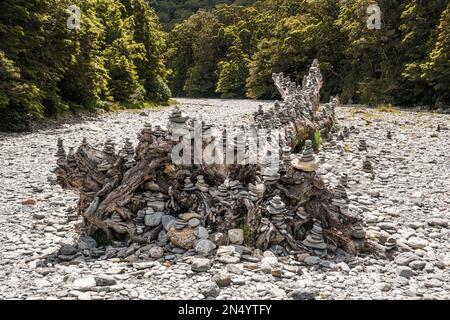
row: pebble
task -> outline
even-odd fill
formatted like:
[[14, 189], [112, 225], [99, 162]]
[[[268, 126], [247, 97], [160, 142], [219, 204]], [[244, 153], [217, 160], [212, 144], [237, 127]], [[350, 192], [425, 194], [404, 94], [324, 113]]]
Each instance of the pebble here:
[[207, 239], [202, 239], [198, 241], [197, 241], [195, 245], [194, 246], [195, 251], [199, 254], [204, 255], [202, 256], [207, 256], [211, 255], [216, 246], [213, 242]]
[[313, 266], [319, 264], [320, 260], [321, 261], [320, 257], [314, 256], [309, 256], [304, 259], [304, 263], [310, 266]]
[[396, 259], [394, 260], [396, 264], [401, 266], [405, 266], [409, 265], [412, 261], [417, 260], [417, 256], [414, 253], [410, 252], [409, 252], [400, 253], [400, 254], [394, 258]]
[[417, 260], [415, 261], [411, 261], [413, 262], [409, 263], [409, 267], [414, 270], [423, 270], [425, 268], [426, 264], [426, 262]]
[[220, 292], [220, 288], [219, 287], [215, 282], [211, 281], [207, 281], [207, 282], [202, 283], [199, 288], [199, 292], [206, 297], [215, 297], [219, 296]]
[[94, 277], [89, 277], [85, 278], [82, 278], [74, 280], [73, 284], [73, 288], [74, 290], [83, 291], [88, 291], [95, 287], [96, 285], [96, 281]]
[[196, 218], [192, 218], [194, 219], [190, 219], [188, 223], [190, 227], [194, 228], [198, 226], [200, 224], [200, 220]]
[[220, 287], [226, 287], [230, 285], [231, 283], [231, 278], [229, 274], [221, 272], [217, 273], [210, 279], [214, 282]]
[[164, 250], [163, 248], [158, 246], [155, 246], [149, 249], [149, 254], [151, 258], [155, 259], [159, 259], [163, 257], [164, 255]]
[[233, 244], [242, 244], [244, 240], [244, 234], [242, 229], [231, 229], [229, 230], [228, 231], [228, 235], [229, 241]]
[[211, 263], [209, 259], [203, 258], [196, 258], [192, 260], [191, 266], [191, 270], [197, 272], [204, 272], [208, 271], [211, 267]]
[[319, 294], [317, 291], [304, 288], [298, 288], [291, 292], [289, 295], [293, 300], [315, 300], [316, 298]]
[[99, 287], [106, 286], [112, 286], [117, 284], [117, 281], [113, 278], [115, 277], [104, 275], [100, 275], [102, 276], [98, 276], [94, 277], [96, 284], [96, 286], [101, 286]]
[[144, 219], [144, 223], [146, 226], [153, 227], [160, 225], [162, 220], [163, 213], [161, 212], [156, 212], [149, 214], [145, 215]]
[[401, 277], [408, 278], [408, 279], [412, 277], [413, 276], [413, 272], [411, 268], [404, 266], [399, 266], [397, 270], [397, 274]]
[[407, 241], [407, 243], [411, 248], [416, 249], [422, 249], [426, 247], [430, 241], [416, 237], [410, 237]]

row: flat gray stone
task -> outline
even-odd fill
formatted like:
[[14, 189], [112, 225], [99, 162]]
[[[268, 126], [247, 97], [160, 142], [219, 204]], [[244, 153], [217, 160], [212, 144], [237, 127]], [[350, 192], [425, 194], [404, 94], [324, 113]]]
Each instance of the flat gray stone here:
[[145, 215], [144, 219], [144, 223], [146, 226], [153, 227], [160, 225], [161, 223], [162, 218], [163, 214], [162, 212], [153, 212], [155, 213]]
[[397, 270], [397, 274], [401, 277], [409, 279], [410, 278], [413, 276], [413, 272], [411, 268], [406, 266], [399, 266]]
[[165, 231], [169, 231], [170, 228], [173, 223], [175, 223], [175, 217], [170, 215], [163, 215], [161, 219], [162, 224]]
[[202, 239], [198, 241], [197, 242], [194, 246], [195, 251], [200, 254], [204, 256], [209, 256], [213, 251], [216, 247], [216, 245], [211, 241], [207, 239]]

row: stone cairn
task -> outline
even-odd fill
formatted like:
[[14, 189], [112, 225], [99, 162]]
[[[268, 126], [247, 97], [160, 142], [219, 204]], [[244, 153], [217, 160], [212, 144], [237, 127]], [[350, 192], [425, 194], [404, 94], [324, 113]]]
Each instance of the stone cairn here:
[[[84, 232], [94, 236], [103, 235], [110, 239], [128, 239], [132, 242], [146, 244], [154, 242], [163, 244], [168, 248], [196, 251], [207, 256], [216, 247], [227, 243], [227, 234], [231, 243], [243, 243], [244, 232], [238, 228], [243, 225], [247, 227], [246, 241], [257, 249], [277, 248], [276, 252], [300, 253], [306, 251], [326, 250], [328, 242], [352, 254], [362, 251], [376, 252], [376, 246], [363, 236], [362, 220], [335, 211], [336, 204], [342, 205], [347, 202], [343, 185], [333, 192], [326, 187], [320, 176], [316, 174], [319, 164], [315, 157], [311, 141], [307, 140], [317, 129], [328, 132], [334, 124], [334, 110], [339, 100], [333, 97], [324, 105], [319, 104], [322, 78], [316, 59], [301, 86], [297, 85], [282, 74], [274, 74], [273, 79], [283, 99], [267, 111], [260, 107], [254, 114], [254, 122], [249, 126], [253, 129], [264, 128], [283, 133], [278, 148], [274, 147], [258, 164], [237, 163], [233, 164], [174, 164], [170, 157], [172, 149], [182, 141], [193, 144], [193, 119], [183, 116], [179, 108], [175, 107], [169, 116], [168, 130], [146, 123], [138, 134], [138, 143], [135, 148], [128, 138], [122, 150], [116, 155], [114, 143], [108, 139], [101, 151], [84, 142], [75, 153], [72, 147], [66, 157], [62, 141], [58, 141], [58, 167], [56, 171], [58, 183], [64, 188], [74, 190], [80, 194], [78, 213], [83, 218]], [[201, 132], [208, 132], [207, 138], [202, 138], [203, 144], [213, 141], [215, 146], [227, 142], [226, 131], [203, 123]], [[241, 140], [235, 138], [230, 141], [235, 152], [244, 151], [247, 158], [249, 151], [245, 142], [253, 138]], [[303, 151], [298, 155], [290, 153], [303, 143]], [[241, 127], [238, 131], [241, 135], [245, 128]], [[220, 132], [217, 137], [213, 132]]]
[[359, 141], [358, 150], [361, 151], [367, 151], [368, 147], [367, 145], [367, 141], [364, 139], [360, 139]]
[[281, 233], [286, 233], [287, 226], [286, 225], [286, 215], [287, 213], [286, 206], [282, 201], [282, 199], [278, 196], [274, 196], [276, 197], [273, 197], [266, 209], [270, 216], [270, 219], [273, 224], [279, 229]]
[[364, 172], [369, 174], [373, 174], [372, 158], [368, 156], [367, 155], [363, 161], [363, 166], [362, 168]]
[[292, 161], [292, 166], [297, 169], [300, 170], [307, 172], [313, 172], [317, 171], [319, 167], [319, 163], [317, 162], [315, 158], [311, 140], [306, 140], [305, 143], [305, 147], [300, 157], [297, 158]]
[[304, 245], [313, 249], [318, 250], [324, 250], [328, 247], [324, 241], [321, 224], [317, 221], [314, 221], [313, 227], [312, 229], [306, 238], [303, 242]]

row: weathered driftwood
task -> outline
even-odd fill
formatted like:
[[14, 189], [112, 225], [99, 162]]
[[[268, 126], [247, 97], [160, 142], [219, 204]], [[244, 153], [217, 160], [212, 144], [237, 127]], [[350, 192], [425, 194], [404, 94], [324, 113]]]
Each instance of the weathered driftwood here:
[[[281, 74], [273, 74], [274, 81], [283, 98], [283, 103], [276, 102], [273, 108], [268, 111], [258, 110], [254, 116], [255, 121], [249, 128], [258, 129], [280, 130], [282, 136], [278, 144], [283, 149], [280, 171], [275, 172], [261, 163], [209, 164], [202, 162], [195, 164], [176, 164], [171, 157], [171, 152], [180, 142], [178, 136], [195, 131], [191, 122], [176, 109], [172, 114], [167, 131], [157, 126], [153, 129], [148, 123], [138, 135], [139, 143], [135, 149], [128, 140], [124, 148], [117, 153], [109, 140], [101, 152], [85, 142], [74, 152], [72, 148], [67, 156], [59, 140], [57, 179], [62, 188], [74, 190], [80, 194], [78, 210], [82, 217], [88, 233], [92, 235], [101, 230], [110, 238], [127, 238], [133, 241], [144, 243], [155, 240], [163, 230], [161, 223], [145, 225], [143, 216], [155, 211], [174, 216], [177, 220], [169, 226], [168, 234], [175, 246], [181, 244], [173, 235], [193, 237], [184, 226], [188, 215], [199, 218], [202, 225], [212, 232], [225, 232], [234, 228], [243, 228], [246, 232], [246, 244], [263, 249], [278, 243], [291, 253], [314, 249], [321, 250], [326, 249], [308, 245], [307, 236], [316, 235], [319, 247], [325, 243], [339, 247], [352, 254], [374, 248], [365, 238], [358, 218], [350, 215], [342, 205], [342, 197], [326, 187], [320, 177], [314, 172], [299, 170], [290, 164], [290, 151], [300, 146], [318, 130], [328, 131], [334, 123], [334, 109], [339, 102], [336, 97], [323, 106], [319, 107], [319, 93], [322, 81], [316, 60], [302, 85], [298, 87]], [[200, 143], [204, 147], [210, 142], [222, 143], [221, 137], [215, 138], [207, 135]], [[181, 246], [192, 248], [193, 241], [185, 241]], [[205, 133], [212, 129], [203, 124], [200, 130]], [[323, 230], [324, 243], [320, 241], [321, 226]], [[197, 143], [187, 138], [187, 145]]]

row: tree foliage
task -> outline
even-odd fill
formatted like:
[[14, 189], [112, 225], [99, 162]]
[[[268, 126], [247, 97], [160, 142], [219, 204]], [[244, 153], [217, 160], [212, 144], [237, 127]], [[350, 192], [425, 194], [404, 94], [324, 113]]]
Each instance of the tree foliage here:
[[[448, 41], [449, 30], [446, 16], [448, 0], [427, 1], [423, 0], [380, 0], [376, 2], [369, 0], [260, 0], [246, 6], [219, 4], [210, 12], [199, 12], [177, 25], [170, 33], [168, 66], [172, 69], [171, 86], [176, 95], [266, 98], [277, 98], [271, 79], [272, 72], [284, 72], [297, 82], [301, 81], [312, 60], [317, 57], [320, 61], [325, 83], [323, 95], [326, 100], [332, 94], [339, 93], [343, 102], [378, 103], [391, 103], [407, 105], [420, 104], [434, 105], [448, 102]], [[379, 5], [381, 12], [381, 29], [369, 29], [366, 24], [369, 16], [366, 8], [375, 3]]]
[[[26, 130], [37, 120], [44, 116], [55, 115], [62, 111], [83, 108], [93, 109], [103, 101], [116, 102], [139, 102], [147, 99], [164, 101], [169, 98], [170, 92], [166, 84], [167, 72], [164, 64], [165, 38], [154, 10], [150, 8], [146, 0], [42, 0], [38, 1], [16, 0], [4, 0], [1, 5], [0, 16], [0, 76], [2, 80], [0, 97], [0, 131]], [[71, 13], [68, 9], [70, 5], [78, 5], [81, 10], [81, 29], [70, 29], [66, 25]]]

